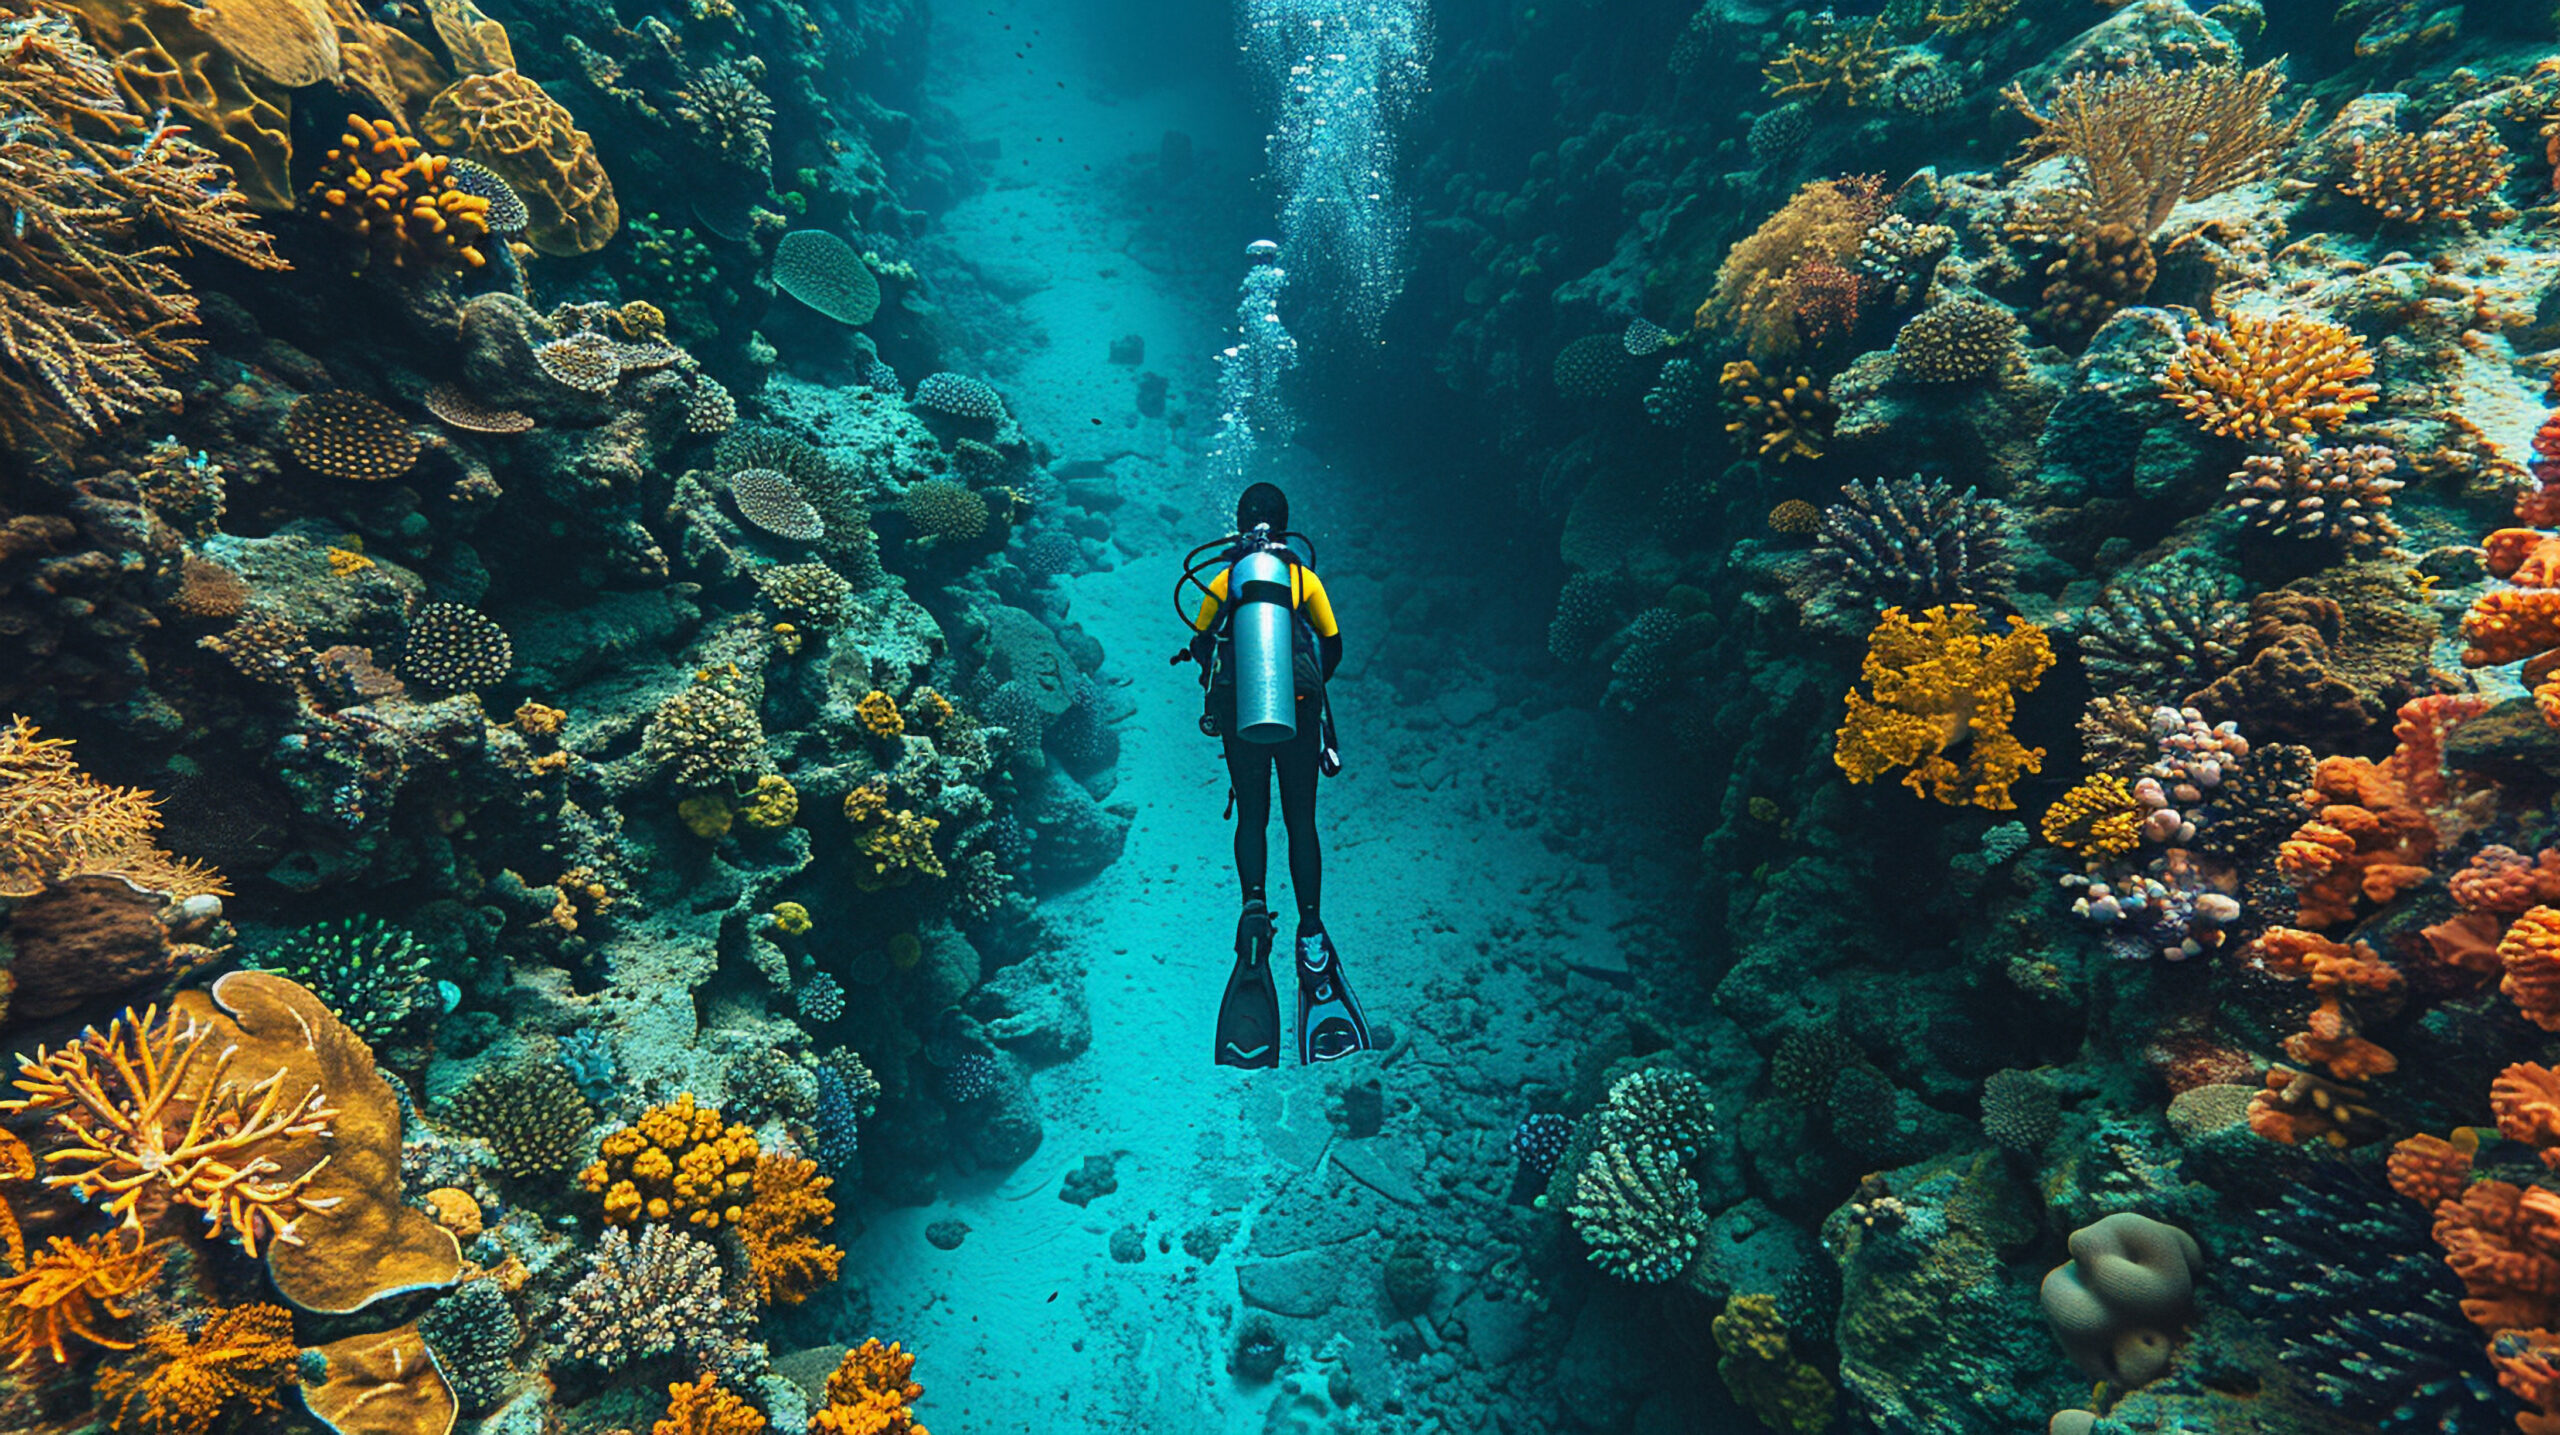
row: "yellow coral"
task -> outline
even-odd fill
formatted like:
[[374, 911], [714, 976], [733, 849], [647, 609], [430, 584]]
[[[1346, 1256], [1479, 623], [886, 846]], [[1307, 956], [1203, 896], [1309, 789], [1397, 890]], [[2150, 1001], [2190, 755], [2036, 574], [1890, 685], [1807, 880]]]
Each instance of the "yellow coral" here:
[[791, 901], [786, 901], [775, 904], [771, 911], [772, 924], [777, 931], [789, 936], [802, 936], [814, 928], [814, 921], [803, 904]]
[[677, 805], [678, 818], [694, 836], [706, 840], [714, 840], [727, 834], [735, 817], [735, 811], [727, 799], [714, 795], [696, 795], [681, 799]]
[[32, 897], [57, 881], [88, 875], [111, 876], [175, 899], [200, 894], [229, 895], [217, 872], [201, 864], [171, 856], [151, 839], [161, 824], [151, 793], [99, 783], [75, 765], [69, 739], [41, 739], [34, 724], [19, 716], [0, 737], [0, 898]]
[[824, 1194], [831, 1184], [811, 1160], [769, 1155], [758, 1160], [753, 1182], [753, 1197], [736, 1222], [760, 1301], [769, 1304], [799, 1304], [815, 1283], [836, 1278], [843, 1252], [817, 1236], [833, 1218], [834, 1203]]
[[1813, 43], [1794, 43], [1763, 68], [1765, 89], [1773, 98], [1803, 97], [1811, 103], [1835, 98], [1847, 107], [1856, 107], [1890, 67], [1898, 51], [1885, 42], [1885, 26], [1881, 18], [1837, 24], [1825, 10], [1807, 38]]
[[1895, 767], [1909, 767], [1903, 785], [1945, 804], [2011, 810], [2010, 786], [2020, 775], [2041, 770], [2043, 749], [2025, 747], [2008, 729], [2015, 716], [2016, 693], [2032, 689], [2055, 659], [2044, 629], [2013, 616], [2008, 634], [1989, 635], [1974, 604], [1929, 608], [1917, 623], [1896, 607], [1885, 610], [1872, 634], [1860, 677], [1873, 694], [1846, 694], [1847, 717], [1838, 732], [1834, 759], [1853, 783], [1868, 783]]
[[1712, 1322], [1711, 1331], [1721, 1354], [1717, 1367], [1730, 1393], [1769, 1429], [1795, 1435], [1821, 1435], [1833, 1421], [1834, 1390], [1830, 1380], [1818, 1368], [1792, 1355], [1785, 1321], [1777, 1314], [1775, 1297], [1765, 1294], [1736, 1295]]
[[894, 699], [883, 690], [873, 689], [856, 702], [856, 712], [866, 728], [875, 736], [886, 739], [901, 737], [906, 726]]
[[848, 1351], [827, 1381], [828, 1405], [812, 1414], [809, 1428], [813, 1435], [930, 1435], [925, 1426], [915, 1423], [910, 1405], [923, 1394], [923, 1387], [909, 1378], [916, 1358], [893, 1343], [884, 1347], [875, 1337]]
[[54, 1236], [46, 1249], [31, 1255], [15, 1273], [0, 1280], [0, 1352], [11, 1355], [6, 1369], [16, 1371], [44, 1352], [58, 1365], [69, 1362], [69, 1337], [114, 1350], [132, 1349], [132, 1343], [109, 1336], [100, 1327], [104, 1320], [126, 1318], [130, 1313], [122, 1300], [158, 1279], [162, 1266], [158, 1242], [145, 1242], [138, 1231], [121, 1229], [74, 1241]]
[[2223, 328], [2191, 328], [2179, 354], [2158, 378], [2164, 397], [2209, 434], [2272, 444], [2333, 429], [2380, 394], [2376, 386], [2365, 382], [2375, 365], [2361, 338], [2340, 325], [2288, 313], [2260, 316], [2229, 314]]
[[1692, 318], [1696, 330], [1726, 325], [1741, 338], [1753, 359], [1764, 360], [1790, 355], [1803, 345], [1805, 336], [1798, 330], [1800, 284], [1809, 268], [1822, 273], [1855, 268], [1866, 231], [1882, 215], [1889, 200], [1880, 176], [1868, 175], [1807, 183], [1749, 236], [1735, 243], [1720, 267], [1715, 288]]
[[651, 1435], [758, 1435], [768, 1427], [765, 1417], [735, 1394], [719, 1386], [714, 1376], [706, 1372], [692, 1383], [669, 1385], [669, 1412], [652, 1426]]
[[790, 825], [796, 820], [798, 795], [795, 787], [785, 778], [777, 774], [766, 774], [759, 777], [755, 787], [738, 811], [738, 816], [751, 828], [763, 831], [776, 830]]
[[1720, 393], [1728, 419], [1724, 427], [1740, 449], [1751, 457], [1781, 463], [1797, 458], [1820, 458], [1837, 410], [1810, 376], [1799, 373], [1791, 377], [1764, 375], [1751, 360], [1727, 362], [1720, 374]]
[[416, 140], [399, 133], [390, 122], [351, 116], [348, 129], [323, 158], [318, 176], [306, 191], [321, 220], [366, 245], [359, 264], [379, 262], [393, 269], [480, 268], [487, 263], [490, 200], [457, 187], [446, 155], [426, 153]]
[[121, 1432], [131, 1428], [157, 1435], [208, 1435], [233, 1410], [255, 1413], [281, 1409], [281, 1389], [295, 1380], [300, 1353], [287, 1309], [267, 1302], [219, 1309], [194, 1337], [169, 1323], [151, 1326], [134, 1355], [102, 1367], [93, 1388], [101, 1409], [110, 1411], [109, 1428]]
[[2046, 841], [2085, 858], [2102, 859], [2121, 855], [2139, 846], [2141, 812], [2130, 786], [2118, 776], [2100, 773], [2085, 779], [2063, 795], [2045, 814], [2040, 826]]
[[711, 1230], [739, 1219], [751, 1191], [759, 1149], [753, 1130], [741, 1124], [724, 1125], [718, 1108], [698, 1107], [689, 1091], [673, 1102], [650, 1108], [635, 1124], [610, 1133], [600, 1145], [600, 1159], [579, 1174], [585, 1190], [603, 1195], [603, 1219], [616, 1225], [675, 1220]]
[[932, 844], [939, 820], [910, 811], [892, 808], [884, 785], [876, 780], [853, 789], [845, 799], [845, 814], [856, 828], [855, 845], [870, 869], [856, 874], [856, 885], [866, 892], [904, 885], [918, 874], [939, 879], [947, 874]]

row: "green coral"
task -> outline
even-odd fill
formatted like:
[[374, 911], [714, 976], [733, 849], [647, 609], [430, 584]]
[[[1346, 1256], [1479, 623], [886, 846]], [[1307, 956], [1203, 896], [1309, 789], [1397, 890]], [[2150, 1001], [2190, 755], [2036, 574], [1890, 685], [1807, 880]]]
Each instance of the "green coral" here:
[[369, 1043], [381, 1044], [427, 1004], [427, 960], [410, 934], [372, 917], [359, 917], [300, 928], [269, 949], [245, 958], [244, 967], [281, 974], [304, 986]]
[[1819, 1368], [1795, 1358], [1791, 1352], [1785, 1322], [1777, 1313], [1775, 1296], [1765, 1294], [1736, 1295], [1713, 1321], [1712, 1332], [1721, 1354], [1717, 1368], [1732, 1396], [1769, 1429], [1793, 1435], [1821, 1435], [1833, 1422], [1834, 1386]]
[[652, 716], [643, 737], [643, 756], [684, 788], [735, 786], [761, 777], [769, 766], [761, 720], [746, 694], [751, 685], [734, 668], [698, 674], [696, 684], [663, 700]]
[[917, 531], [919, 546], [928, 548], [971, 541], [983, 535], [990, 516], [986, 500], [963, 484], [950, 479], [929, 479], [911, 486], [901, 500], [901, 510]]

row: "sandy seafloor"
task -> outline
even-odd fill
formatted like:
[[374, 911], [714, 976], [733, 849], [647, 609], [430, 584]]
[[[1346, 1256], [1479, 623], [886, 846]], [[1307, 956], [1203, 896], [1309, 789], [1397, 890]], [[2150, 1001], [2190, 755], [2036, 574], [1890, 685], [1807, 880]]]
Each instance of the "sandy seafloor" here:
[[[1470, 655], [1467, 594], [1425, 591], [1431, 538], [1398, 509], [1396, 475], [1342, 472], [1300, 448], [1280, 475], [1313, 539], [1348, 642], [1334, 697], [1349, 769], [1322, 789], [1327, 921], [1370, 1016], [1396, 1043], [1388, 1057], [1248, 1074], [1212, 1066], [1210, 1029], [1237, 908], [1217, 748], [1198, 733], [1194, 679], [1162, 662], [1181, 639], [1168, 598], [1180, 553], [1226, 528], [1232, 494], [1206, 492], [1194, 453], [1215, 417], [1213, 352], [1228, 341], [1232, 286], [1255, 216], [1155, 185], [1153, 160], [1168, 128], [1238, 174], [1257, 146], [1238, 66], [1133, 93], [1113, 35], [1073, 33], [1076, 8], [996, 1], [937, 12], [938, 94], [974, 134], [999, 141], [994, 184], [948, 213], [929, 245], [938, 273], [964, 268], [1013, 313], [1014, 345], [983, 358], [1027, 430], [1059, 450], [1059, 464], [1105, 463], [1127, 500], [1115, 517], [1116, 567], [1070, 581], [1070, 615], [1103, 641], [1129, 706], [1116, 787], [1103, 798], [1136, 814], [1124, 857], [1080, 889], [1042, 902], [1089, 981], [1091, 1048], [1036, 1077], [1047, 1141], [1016, 1170], [947, 1178], [934, 1204], [876, 1211], [847, 1262], [869, 1285], [878, 1330], [932, 1356], [922, 1417], [937, 1430], [1255, 1432], [1333, 1424], [1327, 1387], [1363, 1402], [1340, 1425], [1373, 1429], [1382, 1400], [1400, 1397], [1422, 1428], [1474, 1429], [1490, 1366], [1551, 1358], [1526, 1342], [1521, 1302], [1468, 1239], [1475, 1213], [1509, 1189], [1507, 1142], [1529, 1082], [1562, 1083], [1585, 1015], [1613, 1010], [1621, 988], [1592, 976], [1665, 939], [1627, 878], [1588, 860], [1579, 755], [1598, 750], [1587, 711], [1518, 716], [1523, 679]], [[1451, 1266], [1429, 1330], [1403, 1326], [1382, 1296], [1378, 1270], [1394, 1240], [1425, 1235]], [[1275, 1311], [1291, 1357], [1279, 1383], [1248, 1385], [1226, 1372], [1235, 1324], [1252, 1307]], [[1106, 362], [1111, 339], [1142, 335], [1149, 369], [1171, 378], [1174, 424], [1137, 415], [1135, 369]], [[1341, 1088], [1375, 1079], [1386, 1091], [1385, 1130], [1358, 1142], [1337, 1135]], [[1117, 1189], [1081, 1208], [1058, 1197], [1063, 1178], [1093, 1154], [1115, 1158]], [[1466, 1321], [1468, 1346], [1407, 1362], [1382, 1348], [1399, 1330], [1429, 1353], [1450, 1317]], [[1285, 839], [1273, 819], [1272, 902], [1287, 917]], [[1235, 1231], [1205, 1263], [1182, 1240], [1232, 1221]], [[971, 1228], [958, 1250], [937, 1250], [925, 1228], [954, 1217]], [[1432, 660], [1391, 681], [1380, 655], [1401, 645]], [[1111, 1234], [1132, 1225], [1144, 1236], [1142, 1261], [1114, 1260]]]

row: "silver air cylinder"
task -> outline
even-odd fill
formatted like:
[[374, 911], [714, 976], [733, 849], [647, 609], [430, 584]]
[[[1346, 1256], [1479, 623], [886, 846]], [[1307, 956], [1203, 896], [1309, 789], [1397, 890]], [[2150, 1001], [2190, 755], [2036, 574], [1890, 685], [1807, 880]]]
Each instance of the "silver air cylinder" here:
[[1237, 735], [1246, 742], [1277, 745], [1293, 738], [1296, 730], [1293, 661], [1293, 618], [1291, 574], [1288, 564], [1274, 553], [1263, 551], [1246, 555], [1234, 565], [1230, 577], [1234, 607], [1231, 630], [1233, 658], [1236, 670]]

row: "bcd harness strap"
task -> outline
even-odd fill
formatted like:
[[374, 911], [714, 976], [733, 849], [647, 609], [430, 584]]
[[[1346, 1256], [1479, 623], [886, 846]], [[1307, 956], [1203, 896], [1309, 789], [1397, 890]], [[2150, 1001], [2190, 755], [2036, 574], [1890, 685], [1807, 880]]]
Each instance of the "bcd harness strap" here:
[[1263, 579], [1241, 584], [1229, 607], [1256, 602], [1270, 602], [1294, 609], [1296, 597], [1293, 586]]

